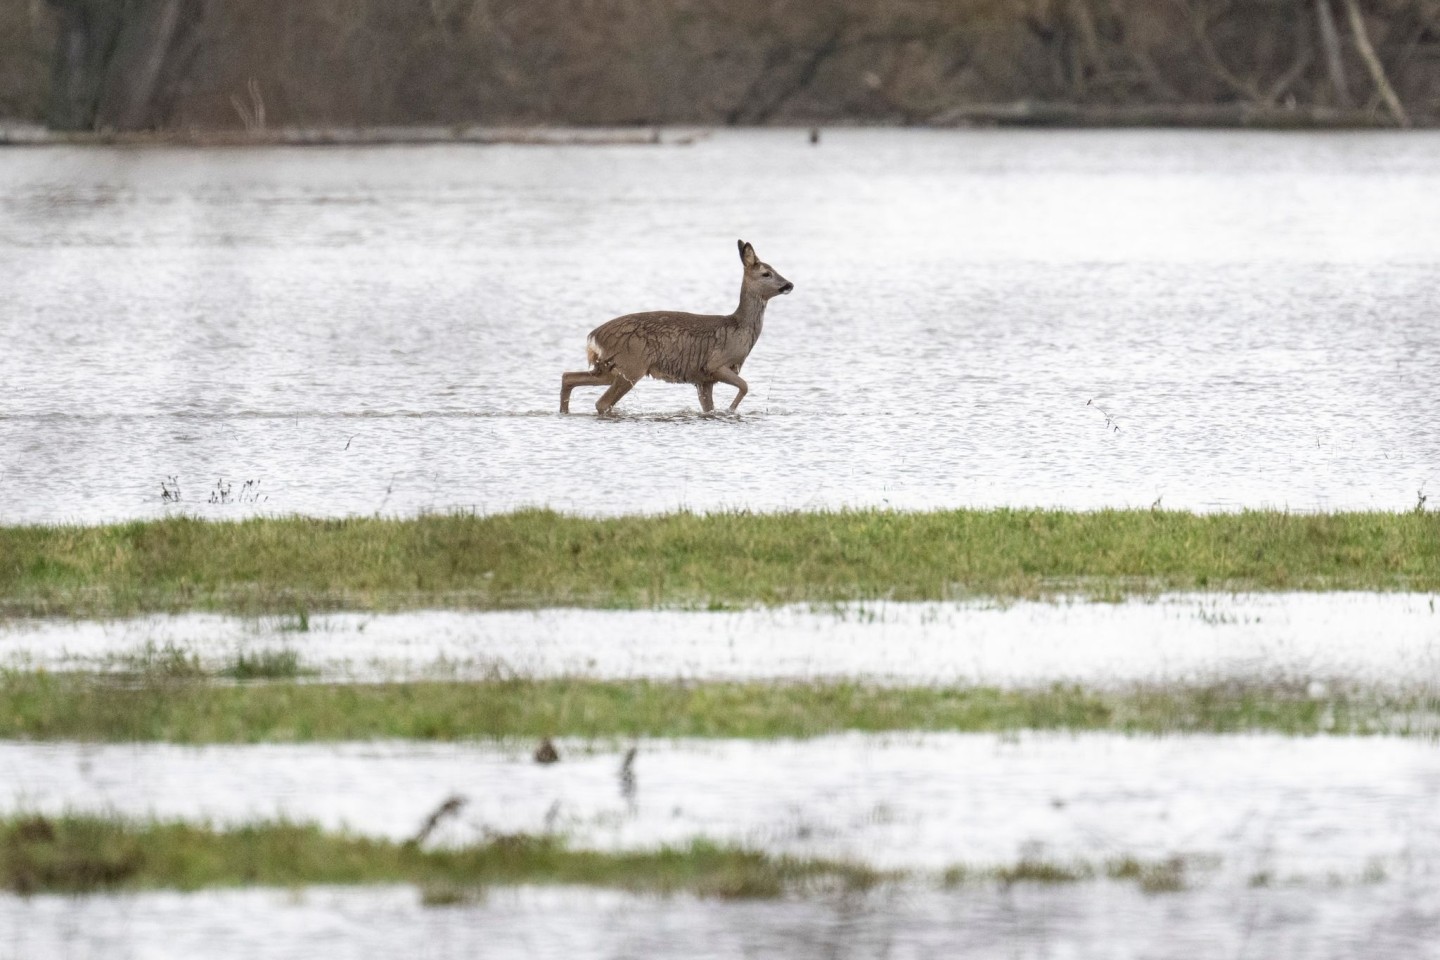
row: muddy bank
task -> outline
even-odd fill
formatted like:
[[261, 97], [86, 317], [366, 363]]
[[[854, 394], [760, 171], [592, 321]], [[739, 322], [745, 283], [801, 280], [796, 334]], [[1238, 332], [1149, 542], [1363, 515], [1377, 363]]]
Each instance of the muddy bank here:
[[336, 0], [223, 4], [202, 0], [26, 0], [0, 10], [0, 115], [66, 129], [255, 129], [274, 127], [554, 124], [576, 125], [918, 123], [1273, 125], [1433, 124], [1440, 116], [1440, 7], [1438, 0], [1244, 0], [1224, 4], [1193, 0], [898, 0], [889, 4], [843, 0], [817, 5], [788, 0], [568, 0], [558, 7], [502, 0]]

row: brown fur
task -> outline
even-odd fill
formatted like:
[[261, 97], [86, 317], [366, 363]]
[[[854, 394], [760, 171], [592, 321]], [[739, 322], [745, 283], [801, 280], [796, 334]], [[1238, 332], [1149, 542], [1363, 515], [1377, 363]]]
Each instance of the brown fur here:
[[562, 374], [560, 412], [568, 413], [571, 390], [580, 386], [604, 386], [608, 388], [596, 404], [597, 413], [605, 414], [645, 375], [670, 382], [695, 384], [703, 411], [713, 411], [713, 386], [718, 382], [736, 386], [737, 394], [729, 409], [734, 412], [749, 389], [738, 373], [762, 331], [765, 306], [772, 297], [792, 291], [793, 285], [767, 264], [760, 261], [749, 243], [738, 241], [744, 271], [739, 305], [730, 315], [704, 315], [666, 311], [629, 314], [612, 320], [592, 330], [587, 341], [587, 356], [592, 369]]

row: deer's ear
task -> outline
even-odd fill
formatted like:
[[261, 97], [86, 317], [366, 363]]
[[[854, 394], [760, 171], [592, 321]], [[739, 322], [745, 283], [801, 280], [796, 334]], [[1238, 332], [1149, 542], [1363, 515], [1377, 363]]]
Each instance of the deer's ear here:
[[758, 260], [753, 247], [748, 243], [742, 240], [737, 241], [741, 261], [746, 267], [753, 266]]

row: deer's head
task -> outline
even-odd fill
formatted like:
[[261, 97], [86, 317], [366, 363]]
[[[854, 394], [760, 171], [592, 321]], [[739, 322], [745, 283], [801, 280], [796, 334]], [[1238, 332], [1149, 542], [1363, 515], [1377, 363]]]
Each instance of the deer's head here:
[[740, 239], [738, 244], [741, 261], [744, 266], [744, 286], [757, 292], [766, 300], [780, 294], [789, 294], [794, 288], [794, 284], [787, 280], [768, 264], [760, 261], [752, 245]]

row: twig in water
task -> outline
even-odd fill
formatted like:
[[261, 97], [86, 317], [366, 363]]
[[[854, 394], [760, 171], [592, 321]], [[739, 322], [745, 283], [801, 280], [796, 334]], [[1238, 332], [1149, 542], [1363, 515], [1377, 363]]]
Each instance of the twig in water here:
[[247, 480], [242, 486], [238, 499], [241, 503], [258, 503], [264, 501], [268, 501], [268, 495], [262, 496], [259, 492], [260, 481], [254, 480]]
[[383, 510], [389, 499], [393, 491], [394, 482], [398, 475], [398, 471], [391, 476], [386, 488], [385, 495], [376, 510], [377, 515]]
[[1093, 398], [1087, 401], [1087, 406], [1093, 406], [1105, 417], [1105, 426], [1115, 432], [1119, 432], [1120, 428], [1117, 421], [1111, 415], [1094, 403]]
[[632, 808], [635, 803], [637, 792], [637, 783], [634, 768], [634, 764], [638, 751], [637, 747], [632, 746], [625, 755], [619, 773], [620, 789], [622, 797]]
[[442, 821], [457, 814], [467, 801], [463, 796], [453, 794], [431, 813], [419, 830], [406, 844], [417, 847], [423, 844]]
[[208, 502], [212, 504], [227, 504], [232, 502], [245, 503], [260, 503], [268, 500], [268, 495], [261, 495], [259, 491], [260, 481], [254, 480], [248, 480], [243, 483], [238, 495], [232, 496], [232, 485], [220, 478], [211, 492]]
[[179, 502], [182, 498], [180, 485], [177, 476], [170, 476], [166, 479], [161, 481], [162, 496], [161, 497], [163, 503], [174, 503]]
[[1425, 505], [1428, 499], [1427, 495], [1424, 492], [1423, 484], [1417, 492], [1417, 501], [1414, 509], [1414, 513], [1421, 514], [1425, 512]]

